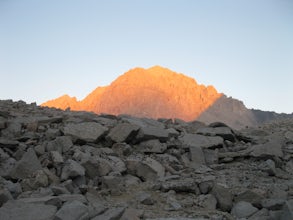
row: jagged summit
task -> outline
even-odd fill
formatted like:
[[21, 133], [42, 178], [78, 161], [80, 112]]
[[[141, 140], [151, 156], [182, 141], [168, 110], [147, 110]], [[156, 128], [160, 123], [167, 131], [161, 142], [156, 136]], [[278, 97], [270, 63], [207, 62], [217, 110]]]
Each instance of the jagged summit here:
[[120, 76], [108, 86], [104, 87], [99, 87], [89, 94], [85, 99], [78, 101], [74, 98], [67, 96], [60, 97], [42, 104], [44, 106], [55, 107], [65, 109], [69, 107], [73, 110], [81, 110], [92, 111], [96, 113], [124, 114], [128, 114], [140, 117], [162, 118], [180, 118], [188, 121], [196, 119], [199, 115], [214, 103], [223, 94], [218, 93], [213, 86], [209, 86], [199, 85], [194, 79], [159, 66], [154, 66], [148, 69], [140, 68], [136, 68], [132, 69]]

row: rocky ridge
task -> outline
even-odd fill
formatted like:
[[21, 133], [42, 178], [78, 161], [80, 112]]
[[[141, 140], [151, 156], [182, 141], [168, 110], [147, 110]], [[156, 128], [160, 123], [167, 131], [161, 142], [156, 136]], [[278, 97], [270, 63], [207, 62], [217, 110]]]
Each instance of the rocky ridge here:
[[62, 109], [70, 108], [72, 110], [76, 110], [91, 111], [97, 113], [108, 113], [116, 115], [123, 114], [128, 114], [138, 117], [161, 118], [180, 118], [187, 121], [193, 120], [214, 103], [222, 94], [217, 92], [213, 86], [209, 86], [199, 85], [194, 79], [159, 66], [155, 66], [147, 69], [141, 68], [136, 68], [132, 69], [120, 76], [108, 86], [104, 87], [98, 87], [84, 99], [79, 102], [76, 98], [65, 95], [53, 100], [43, 103], [42, 106], [54, 107]]
[[42, 106], [59, 108], [64, 110], [68, 108], [72, 110], [78, 110], [94, 112], [98, 114], [104, 113], [117, 115], [122, 114], [127, 114], [139, 117], [145, 117], [157, 119], [160, 118], [179, 118], [188, 121], [198, 120], [206, 123], [210, 123], [215, 121], [221, 121], [230, 126], [239, 129], [248, 126], [256, 126], [268, 121], [283, 118], [293, 118], [293, 114], [279, 114], [271, 112], [249, 109], [240, 101], [220, 93], [212, 86], [206, 86], [198, 84], [195, 80], [184, 75], [159, 66], [155, 66], [147, 69], [141, 68], [136, 68], [132, 69], [120, 76], [108, 86], [102, 87], [98, 87], [85, 98], [79, 101], [74, 97], [64, 95], [58, 98], [43, 103]]
[[206, 219], [223, 220], [227, 219], [270, 220], [276, 219], [285, 220], [293, 219], [293, 121], [289, 119], [269, 124], [256, 128], [250, 128], [240, 131], [235, 130], [220, 122], [207, 125], [197, 121], [185, 122], [181, 120], [138, 118], [126, 115], [115, 116], [106, 114], [98, 115], [87, 112], [73, 112], [41, 107], [29, 103], [6, 101], [0, 101], [0, 220], [23, 220], [133, 220], [144, 219], [153, 220], [201, 220]]

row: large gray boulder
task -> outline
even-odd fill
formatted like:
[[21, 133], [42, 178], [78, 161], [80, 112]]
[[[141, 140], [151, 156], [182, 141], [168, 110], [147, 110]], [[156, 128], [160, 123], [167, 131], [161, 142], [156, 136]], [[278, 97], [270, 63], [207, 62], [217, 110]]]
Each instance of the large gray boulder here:
[[199, 189], [194, 179], [190, 178], [184, 178], [186, 179], [181, 179], [165, 181], [161, 184], [161, 190], [164, 192], [166, 192], [170, 190], [174, 190], [176, 192], [189, 192], [197, 194], [199, 191]]
[[71, 124], [67, 124], [64, 128], [64, 134], [67, 135], [72, 136], [74, 141], [81, 140], [87, 142], [94, 142], [96, 141], [103, 136], [108, 129], [105, 127], [95, 122], [82, 122], [84, 123]]
[[53, 151], [57, 151], [61, 154], [68, 151], [73, 145], [72, 138], [69, 136], [62, 136], [58, 137], [54, 140], [47, 143], [46, 149], [48, 152]]
[[35, 171], [43, 169], [42, 168], [42, 167], [35, 152], [32, 148], [29, 148], [26, 153], [22, 156], [21, 160], [19, 160], [11, 171], [10, 176], [14, 179], [22, 179], [30, 177]]
[[233, 197], [229, 189], [226, 188], [218, 184], [215, 184], [211, 192], [211, 194], [213, 194], [217, 200], [217, 207], [221, 210], [225, 212], [229, 212], [231, 210], [233, 201]]
[[127, 123], [123, 123], [119, 124], [110, 130], [110, 131], [106, 138], [112, 141], [117, 143], [128, 142], [133, 138], [134, 138], [138, 131], [140, 127], [136, 125]]
[[58, 211], [55, 215], [55, 216], [54, 220], [73, 220], [88, 219], [88, 207], [79, 201], [75, 200], [74, 201], [68, 202], [65, 203]]
[[85, 169], [86, 175], [87, 176], [93, 179], [94, 178], [98, 176], [104, 176], [108, 174], [112, 171], [112, 167], [111, 163], [107, 160], [99, 157], [92, 157], [87, 160], [83, 162], [82, 161], [82, 165]]
[[162, 153], [167, 150], [167, 146], [166, 143], [162, 143], [158, 140], [157, 139], [153, 139], [153, 140], [144, 141], [139, 144], [138, 147], [138, 148], [140, 152], [149, 153]]
[[232, 131], [229, 127], [200, 127], [197, 131], [198, 134], [201, 134], [207, 136], [219, 136], [223, 138], [224, 140], [228, 140], [234, 142], [236, 140], [234, 135]]
[[38, 203], [32, 204], [34, 203], [27, 203], [11, 200], [3, 205], [0, 209], [0, 219], [3, 220], [53, 220], [53, 218], [57, 210], [56, 206], [50, 205], [46, 205]]
[[196, 134], [189, 134], [187, 133], [183, 135], [185, 136], [179, 138], [183, 146], [183, 147], [187, 148], [192, 147], [213, 148], [213, 147], [222, 146], [224, 142], [223, 138], [218, 136], [212, 137]]
[[157, 161], [149, 157], [144, 158], [132, 156], [128, 158], [127, 158], [126, 162], [127, 170], [129, 173], [137, 176], [141, 178], [145, 181], [150, 180], [154, 180], [161, 177], [164, 177], [165, 173], [165, 168]]
[[80, 176], [84, 176], [85, 175], [85, 171], [84, 167], [80, 165], [80, 164], [73, 160], [69, 159], [65, 162], [64, 168], [63, 166], [61, 177], [61, 180], [66, 180], [70, 177], [72, 178]]
[[269, 142], [262, 144], [254, 145], [252, 149], [251, 156], [259, 158], [272, 159], [270, 158], [277, 157], [282, 158], [283, 156], [282, 145], [283, 144], [276, 140], [270, 140]]
[[92, 220], [119, 220], [125, 210], [125, 207], [114, 207], [109, 209], [101, 215], [99, 215], [93, 218]]
[[251, 204], [247, 202], [243, 201], [240, 201], [234, 205], [232, 209], [231, 214], [237, 218], [247, 218], [251, 216], [259, 210]]
[[166, 129], [158, 127], [152, 126], [147, 126], [145, 127], [141, 127], [136, 137], [138, 141], [143, 141], [153, 139], [157, 139], [163, 142], [165, 142], [167, 141], [169, 137], [169, 133]]

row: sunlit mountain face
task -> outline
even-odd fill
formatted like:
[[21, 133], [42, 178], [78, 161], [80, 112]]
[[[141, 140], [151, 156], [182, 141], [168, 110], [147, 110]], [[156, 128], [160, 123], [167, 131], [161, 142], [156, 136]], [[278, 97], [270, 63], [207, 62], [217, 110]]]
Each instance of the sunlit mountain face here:
[[217, 92], [213, 86], [209, 86], [199, 85], [194, 79], [159, 66], [155, 66], [148, 69], [140, 68], [135, 68], [130, 70], [119, 77], [108, 86], [104, 87], [98, 87], [84, 99], [79, 101], [74, 97], [64, 95], [56, 99], [45, 102], [42, 106], [54, 107], [64, 109], [92, 111], [96, 113], [105, 113], [117, 115], [122, 114], [127, 114], [139, 117], [162, 118], [179, 118], [188, 121], [194, 120], [216, 102], [223, 94]]

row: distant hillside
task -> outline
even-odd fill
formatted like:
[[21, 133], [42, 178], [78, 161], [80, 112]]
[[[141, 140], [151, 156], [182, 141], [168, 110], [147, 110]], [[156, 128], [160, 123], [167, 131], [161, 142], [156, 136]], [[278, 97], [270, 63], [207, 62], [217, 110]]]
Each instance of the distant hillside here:
[[155, 66], [149, 69], [139, 68], [134, 68], [120, 76], [108, 86], [104, 87], [98, 87], [84, 99], [79, 101], [74, 97], [64, 95], [56, 99], [45, 102], [42, 106], [54, 107], [62, 109], [70, 108], [72, 110], [80, 110], [91, 111], [97, 113], [105, 113], [117, 115], [122, 114], [127, 114], [139, 117], [164, 118], [179, 118], [186, 121], [199, 120], [207, 123], [217, 121], [221, 121], [235, 128], [241, 128], [247, 126], [253, 126], [274, 119], [281, 117], [288, 117], [293, 116], [284, 114], [282, 116], [276, 113], [247, 109], [241, 101], [228, 97], [221, 93], [218, 93], [213, 86], [209, 86], [199, 85], [194, 79], [159, 66]]

